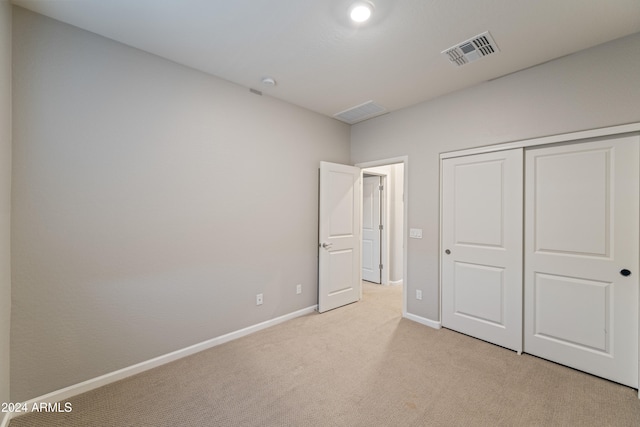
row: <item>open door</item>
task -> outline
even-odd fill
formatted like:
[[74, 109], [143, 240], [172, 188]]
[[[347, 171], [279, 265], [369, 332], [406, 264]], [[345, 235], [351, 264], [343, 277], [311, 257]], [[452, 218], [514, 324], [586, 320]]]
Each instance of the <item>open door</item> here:
[[360, 299], [361, 276], [361, 244], [360, 240], [361, 226], [361, 170], [357, 167], [326, 162], [321, 162], [320, 167], [319, 230], [319, 285], [318, 309], [320, 313], [355, 302]]
[[381, 249], [382, 219], [381, 208], [382, 176], [377, 176], [365, 175], [363, 179], [362, 230], [362, 279], [377, 284], [381, 284]]

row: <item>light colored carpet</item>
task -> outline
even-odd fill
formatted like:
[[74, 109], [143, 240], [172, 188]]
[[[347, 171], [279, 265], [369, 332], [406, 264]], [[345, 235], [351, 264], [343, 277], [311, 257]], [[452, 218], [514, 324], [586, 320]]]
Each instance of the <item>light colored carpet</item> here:
[[527, 355], [518, 356], [514, 352], [447, 330], [436, 330], [401, 318], [401, 287], [386, 287], [365, 283], [363, 301], [330, 312], [305, 316], [70, 399], [74, 410], [67, 414], [43, 413], [25, 415], [12, 420], [10, 427], [81, 426], [466, 426], [640, 426], [640, 401], [635, 390]]

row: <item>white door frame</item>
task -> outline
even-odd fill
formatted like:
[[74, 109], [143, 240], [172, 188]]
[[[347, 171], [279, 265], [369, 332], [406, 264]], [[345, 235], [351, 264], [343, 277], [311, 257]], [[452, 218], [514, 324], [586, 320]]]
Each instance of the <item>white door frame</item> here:
[[[384, 159], [375, 161], [363, 162], [354, 165], [363, 169], [402, 163], [404, 167], [403, 186], [403, 198], [404, 202], [403, 213], [403, 230], [402, 235], [403, 245], [402, 243], [403, 273], [402, 300], [402, 316], [407, 318], [407, 302], [408, 294], [407, 290], [408, 286], [407, 250], [408, 230], [408, 220], [409, 186], [408, 156], [397, 157]], [[384, 261], [389, 265], [388, 258]], [[388, 270], [387, 272], [387, 284], [388, 282]]]
[[[552, 144], [570, 142], [598, 137], [640, 132], [640, 122], [607, 127], [554, 135], [493, 145], [450, 152], [445, 152], [440, 154], [440, 231], [442, 226], [442, 160], [448, 158], [504, 150], [512, 148], [524, 148]], [[440, 259], [439, 262], [439, 291], [440, 297], [439, 320], [441, 323], [442, 313], [442, 303], [441, 299], [442, 291], [442, 269]], [[442, 253], [442, 236], [440, 236], [439, 250], [439, 259]], [[640, 399], [640, 388], [637, 395]], [[406, 236], [406, 222], [405, 224], [405, 238]], [[640, 307], [640, 297], [638, 303]]]

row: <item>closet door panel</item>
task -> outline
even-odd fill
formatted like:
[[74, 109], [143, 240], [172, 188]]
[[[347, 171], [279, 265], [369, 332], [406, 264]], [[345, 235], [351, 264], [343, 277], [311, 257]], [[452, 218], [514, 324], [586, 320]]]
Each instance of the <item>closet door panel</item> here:
[[[530, 149], [526, 151], [525, 254], [525, 351], [535, 355], [637, 388], [638, 378], [638, 271], [639, 136], [635, 135], [603, 139], [589, 142]], [[633, 273], [625, 276], [620, 273], [626, 269]]]
[[521, 149], [516, 149], [442, 160], [442, 180], [442, 322], [443, 326], [517, 351], [522, 351], [522, 225], [523, 155]]

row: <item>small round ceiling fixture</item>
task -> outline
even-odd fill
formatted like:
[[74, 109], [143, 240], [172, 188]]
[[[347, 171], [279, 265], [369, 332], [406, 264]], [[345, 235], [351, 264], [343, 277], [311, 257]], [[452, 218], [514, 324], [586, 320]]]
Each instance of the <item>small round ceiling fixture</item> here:
[[362, 23], [367, 21], [371, 17], [373, 9], [373, 4], [366, 2], [358, 2], [353, 4], [350, 10], [350, 16], [351, 20], [357, 23]]
[[262, 81], [263, 85], [268, 86], [275, 86], [276, 84], [276, 80], [270, 77], [266, 77], [262, 79]]

